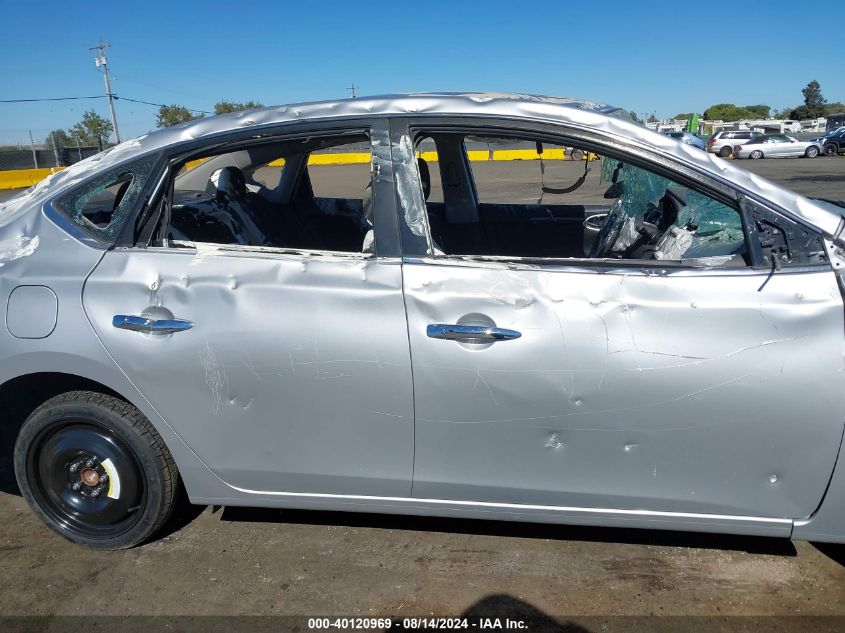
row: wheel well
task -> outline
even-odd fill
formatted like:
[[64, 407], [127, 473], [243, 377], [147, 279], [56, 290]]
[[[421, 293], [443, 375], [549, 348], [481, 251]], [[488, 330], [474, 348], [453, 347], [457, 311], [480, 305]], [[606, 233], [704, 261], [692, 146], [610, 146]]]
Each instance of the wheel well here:
[[5, 479], [14, 479], [12, 469], [14, 446], [19, 430], [29, 415], [40, 405], [56, 395], [75, 390], [84, 390], [93, 391], [113, 396], [125, 400], [120, 394], [96, 381], [69, 374], [49, 372], [24, 375], [13, 379], [0, 386], [0, 480], [0, 489], [8, 491], [10, 482]]

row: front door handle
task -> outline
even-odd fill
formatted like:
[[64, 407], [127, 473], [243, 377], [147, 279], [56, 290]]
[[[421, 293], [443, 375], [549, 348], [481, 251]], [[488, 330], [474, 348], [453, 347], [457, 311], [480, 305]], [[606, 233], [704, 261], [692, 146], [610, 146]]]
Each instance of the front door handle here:
[[193, 322], [181, 319], [157, 319], [143, 316], [129, 315], [114, 315], [112, 325], [116, 328], [139, 332], [154, 334], [169, 334], [187, 330], [193, 328]]
[[511, 340], [521, 338], [521, 333], [517, 331], [498, 327], [449, 324], [428, 324], [427, 329], [427, 336], [431, 338], [470, 342], [490, 342]]

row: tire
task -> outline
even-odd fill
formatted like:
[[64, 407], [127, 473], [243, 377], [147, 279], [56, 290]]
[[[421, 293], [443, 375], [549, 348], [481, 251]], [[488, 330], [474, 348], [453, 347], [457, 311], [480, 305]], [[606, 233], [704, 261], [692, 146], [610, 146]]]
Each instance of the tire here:
[[172, 457], [160, 436], [140, 411], [127, 402], [104, 394], [87, 391], [73, 391], [54, 397], [37, 408], [23, 424], [15, 446], [14, 465], [18, 484], [23, 496], [36, 514], [49, 528], [71, 541], [95, 549], [109, 550], [130, 548], [148, 539], [167, 521], [173, 509], [178, 485], [178, 472]]
[[819, 152], [818, 148], [811, 146], [806, 149], [804, 156], [808, 158], [814, 158], [818, 156]]
[[838, 153], [838, 147], [834, 144], [829, 144], [824, 146], [823, 153], [827, 156], [836, 156]]
[[732, 150], [729, 145], [724, 145], [719, 149], [718, 154], [721, 157], [725, 158], [731, 156], [732, 152]]
[[754, 150], [749, 154], [749, 158], [752, 159], [762, 159], [764, 156], [762, 151], [758, 150]]

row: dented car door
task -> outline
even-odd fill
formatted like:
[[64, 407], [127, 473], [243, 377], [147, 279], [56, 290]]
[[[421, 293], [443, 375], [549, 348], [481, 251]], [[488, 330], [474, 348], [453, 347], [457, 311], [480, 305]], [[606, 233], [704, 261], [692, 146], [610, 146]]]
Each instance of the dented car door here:
[[[443, 254], [427, 233], [426, 210], [413, 149], [413, 136], [426, 122], [394, 122], [392, 141], [405, 231], [404, 286], [414, 371], [416, 428], [413, 493], [415, 497], [600, 510], [604, 512], [658, 512], [739, 517], [804, 518], [818, 508], [835, 463], [843, 428], [842, 352], [843, 304], [835, 275], [828, 264], [791, 265], [787, 255], [763, 256], [768, 265], [737, 267], [652, 262], [531, 259]], [[776, 217], [757, 207], [761, 220], [747, 240], [760, 252], [759, 229]]]
[[[176, 243], [162, 246], [118, 248], [107, 252], [86, 282], [83, 303], [90, 322], [117, 364], [185, 443], [223, 481], [237, 491], [271, 494], [275, 492], [374, 495], [409, 495], [413, 448], [412, 384], [399, 259], [363, 252], [296, 251], [285, 248]], [[380, 133], [377, 125], [370, 131], [373, 150], [372, 202], [379, 245], [394, 242], [395, 216], [390, 166], [375, 141]], [[218, 216], [227, 200], [219, 173], [211, 177], [219, 188], [213, 201]], [[310, 182], [301, 195], [308, 195], [309, 213], [317, 213]], [[272, 206], [292, 213], [305, 203]], [[231, 154], [232, 160], [248, 155], [248, 150]], [[298, 142], [313, 142], [313, 132]], [[317, 224], [310, 237], [320, 238]], [[369, 179], [369, 166], [360, 166]]]

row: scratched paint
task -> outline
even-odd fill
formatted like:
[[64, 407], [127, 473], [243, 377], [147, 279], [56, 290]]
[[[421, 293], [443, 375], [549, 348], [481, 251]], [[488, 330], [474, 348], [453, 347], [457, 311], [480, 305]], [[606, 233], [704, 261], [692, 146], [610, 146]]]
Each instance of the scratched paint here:
[[[842, 306], [833, 272], [784, 275], [762, 292], [757, 291], [766, 272], [728, 275], [698, 271], [693, 288], [686, 273], [654, 277], [632, 272], [604, 273], [562, 267], [558, 271], [447, 264], [405, 264], [416, 403], [415, 492], [432, 497], [521, 500], [553, 499], [561, 505], [576, 506], [585, 498], [606, 500], [610, 506], [662, 510], [704, 508], [715, 513], [733, 514], [751, 511], [762, 516], [800, 518], [812, 514], [821, 499], [841, 435], [845, 387], [841, 358]], [[426, 322], [453, 323], [478, 308], [498, 326], [522, 332], [520, 339], [495, 343], [485, 349], [425, 337]], [[776, 490], [760, 493], [772, 471], [785, 473]], [[566, 453], [551, 450], [566, 432]], [[804, 295], [799, 305], [781, 309], [794, 303], [796, 291]], [[811, 465], [803, 459], [809, 450], [816, 456]], [[531, 297], [531, 301], [508, 301], [507, 297]], [[534, 428], [545, 433], [539, 437], [525, 430]], [[836, 406], [818, 407], [819, 398]]]

